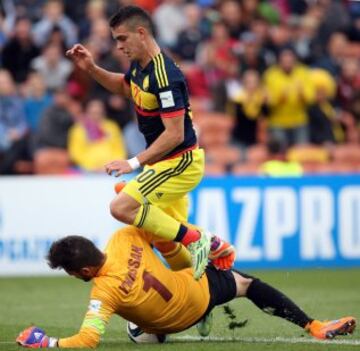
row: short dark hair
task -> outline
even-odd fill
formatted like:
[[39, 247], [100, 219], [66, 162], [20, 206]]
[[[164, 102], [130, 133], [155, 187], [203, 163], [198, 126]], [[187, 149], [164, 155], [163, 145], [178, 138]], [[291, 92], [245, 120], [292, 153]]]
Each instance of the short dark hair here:
[[267, 143], [267, 148], [270, 155], [279, 154], [285, 153], [287, 150], [287, 146], [286, 142], [281, 140], [277, 138], [270, 138]]
[[125, 6], [120, 8], [119, 11], [112, 16], [109, 21], [110, 28], [114, 28], [126, 22], [133, 31], [137, 25], [141, 25], [148, 29], [151, 34], [155, 37], [155, 27], [150, 15], [146, 11], [139, 7], [130, 5], [131, 6]]
[[67, 271], [79, 272], [81, 268], [90, 266], [94, 267], [99, 266], [102, 262], [104, 255], [94, 244], [92, 241], [84, 237], [74, 235], [65, 237], [56, 241], [51, 246], [47, 258], [48, 264], [52, 269], [61, 268], [65, 269]]

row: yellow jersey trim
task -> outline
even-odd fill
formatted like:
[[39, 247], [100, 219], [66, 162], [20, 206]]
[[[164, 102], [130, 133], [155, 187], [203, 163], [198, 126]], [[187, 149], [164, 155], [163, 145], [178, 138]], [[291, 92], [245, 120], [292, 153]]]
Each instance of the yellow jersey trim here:
[[154, 62], [155, 74], [156, 78], [159, 88], [162, 88], [164, 85], [164, 83], [162, 79], [160, 67], [159, 68], [158, 56], [155, 56], [154, 58]]
[[168, 79], [165, 67], [164, 57], [163, 56], [161, 52], [159, 55], [160, 65], [163, 73], [163, 77], [165, 82], [165, 87], [169, 85]]
[[169, 85], [168, 78], [165, 67], [165, 63], [163, 55], [161, 53], [154, 57], [153, 62], [154, 60], [155, 74], [156, 78], [159, 86], [159, 88], [164, 88], [168, 86]]

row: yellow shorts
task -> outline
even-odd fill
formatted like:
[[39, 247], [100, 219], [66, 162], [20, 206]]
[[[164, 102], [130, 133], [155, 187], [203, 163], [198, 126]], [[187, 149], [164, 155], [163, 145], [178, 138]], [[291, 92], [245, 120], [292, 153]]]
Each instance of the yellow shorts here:
[[195, 188], [201, 180], [204, 174], [204, 150], [199, 148], [185, 152], [180, 156], [158, 162], [152, 165], [146, 165], [141, 173], [135, 178], [128, 182], [122, 191], [126, 193], [142, 204], [146, 203], [150, 203], [162, 209], [174, 218], [182, 222], [186, 222], [188, 214], [188, 198], [187, 194]]

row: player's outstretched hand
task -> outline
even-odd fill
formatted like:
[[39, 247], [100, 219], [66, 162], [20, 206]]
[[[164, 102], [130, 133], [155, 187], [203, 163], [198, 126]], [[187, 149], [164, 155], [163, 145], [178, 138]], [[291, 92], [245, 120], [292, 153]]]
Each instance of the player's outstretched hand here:
[[75, 44], [73, 47], [66, 52], [66, 56], [73, 60], [74, 63], [81, 69], [85, 71], [90, 71], [94, 66], [95, 68], [95, 63], [92, 55], [89, 50], [86, 49], [83, 45], [79, 44]]
[[57, 339], [48, 337], [45, 332], [41, 329], [32, 325], [20, 333], [16, 339], [16, 342], [20, 345], [26, 348], [49, 348], [57, 346]]
[[108, 175], [115, 175], [115, 177], [122, 176], [120, 175], [125, 174], [133, 172], [133, 170], [127, 160], [115, 160], [105, 165], [105, 169]]
[[232, 269], [236, 256], [235, 248], [230, 244], [217, 236], [213, 236], [211, 240], [212, 242], [210, 251], [209, 258], [212, 263], [217, 269], [225, 270]]
[[216, 268], [222, 270], [228, 270], [232, 268], [233, 267], [236, 256], [235, 251], [232, 252], [226, 256], [222, 257], [219, 257], [211, 261]]

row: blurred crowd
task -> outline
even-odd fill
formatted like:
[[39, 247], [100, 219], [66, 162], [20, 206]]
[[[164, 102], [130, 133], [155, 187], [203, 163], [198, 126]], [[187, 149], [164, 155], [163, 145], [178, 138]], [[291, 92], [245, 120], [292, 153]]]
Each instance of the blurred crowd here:
[[133, 4], [141, 6], [151, 13], [157, 32], [157, 39], [163, 50], [179, 64], [187, 79], [195, 124], [201, 146], [207, 150], [207, 173], [211, 175], [230, 174], [300, 175], [310, 173], [360, 173], [360, 2], [347, 0], [196, 0], [119, 0], [2, 0], [0, 12], [0, 174], [50, 174], [102, 172], [104, 163], [117, 158], [133, 157], [145, 147], [144, 139], [138, 131], [132, 104], [121, 96], [113, 95], [76, 68], [65, 56], [65, 51], [79, 41], [89, 49], [101, 67], [118, 72], [126, 72], [129, 63], [114, 46], [107, 19], [119, 6]]

